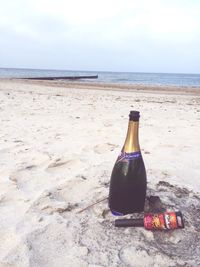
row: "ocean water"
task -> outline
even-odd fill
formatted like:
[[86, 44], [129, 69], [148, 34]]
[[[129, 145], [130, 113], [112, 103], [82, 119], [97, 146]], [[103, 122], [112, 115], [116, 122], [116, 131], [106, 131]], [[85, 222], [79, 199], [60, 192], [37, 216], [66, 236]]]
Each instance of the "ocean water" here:
[[[159, 85], [163, 86], [167, 85], [180, 86], [196, 87], [200, 87], [200, 74], [189, 74], [155, 73], [119, 72], [85, 71], [57, 70], [23, 69], [16, 69], [0, 68], [0, 78], [17, 78], [30, 77], [65, 76], [71, 76], [94, 75], [98, 74], [98, 79], [93, 79], [89, 80], [91, 82], [119, 83], [124, 84], [134, 84], [155, 85]], [[84, 79], [83, 81], [88, 81], [88, 80]]]

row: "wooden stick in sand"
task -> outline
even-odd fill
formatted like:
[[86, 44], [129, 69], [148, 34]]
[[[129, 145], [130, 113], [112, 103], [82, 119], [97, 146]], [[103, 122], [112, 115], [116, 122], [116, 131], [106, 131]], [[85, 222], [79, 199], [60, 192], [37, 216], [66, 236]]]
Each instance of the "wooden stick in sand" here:
[[77, 212], [78, 213], [80, 213], [84, 211], [97, 204], [101, 202], [103, 202], [103, 201], [108, 199], [108, 197], [104, 197], [104, 198], [99, 200], [96, 202], [92, 204]]

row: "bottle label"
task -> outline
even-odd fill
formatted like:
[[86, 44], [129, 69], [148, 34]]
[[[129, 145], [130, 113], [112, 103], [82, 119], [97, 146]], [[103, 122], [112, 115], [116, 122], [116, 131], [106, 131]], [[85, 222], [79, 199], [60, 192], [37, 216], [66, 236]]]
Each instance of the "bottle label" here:
[[139, 151], [137, 152], [130, 153], [122, 152], [121, 153], [118, 157], [117, 162], [122, 161], [130, 161], [136, 158], [141, 158], [142, 156], [141, 157], [141, 152]]
[[125, 215], [121, 213], [113, 210], [111, 210], [112, 214], [115, 216], [122, 216]]
[[[161, 214], [146, 214], [144, 218], [144, 225], [146, 229], [151, 230], [157, 230], [155, 229], [162, 230], [169, 230], [179, 228], [183, 228], [183, 224], [182, 219], [181, 217], [177, 216], [176, 212], [165, 212]], [[180, 223], [178, 220], [178, 219], [182, 221]]]

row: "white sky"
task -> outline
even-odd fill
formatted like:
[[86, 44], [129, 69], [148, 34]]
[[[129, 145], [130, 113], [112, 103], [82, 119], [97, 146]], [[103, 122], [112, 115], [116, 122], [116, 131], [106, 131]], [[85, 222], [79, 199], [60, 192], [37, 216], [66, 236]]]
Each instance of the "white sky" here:
[[121, 1], [113, 0], [70, 0], [0, 0], [0, 67], [19, 67], [57, 69], [90, 70], [130, 71], [147, 72], [169, 72], [200, 73], [200, 0], [125, 0]]

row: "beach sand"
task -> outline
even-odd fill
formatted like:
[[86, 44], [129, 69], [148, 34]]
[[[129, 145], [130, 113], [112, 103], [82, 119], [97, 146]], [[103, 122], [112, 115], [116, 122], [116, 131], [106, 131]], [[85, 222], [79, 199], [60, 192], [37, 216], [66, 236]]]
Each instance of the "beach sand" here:
[[[94, 267], [117, 266], [121, 267], [170, 266], [200, 266], [200, 117], [200, 90], [187, 88], [168, 88], [141, 86], [110, 85], [90, 83], [35, 82], [1, 79], [0, 84], [0, 116], [1, 120], [0, 137], [0, 267], [69, 267]], [[183, 212], [185, 223], [185, 229], [166, 232], [153, 232], [140, 228], [114, 228], [113, 223], [116, 218], [110, 213], [106, 200], [80, 213], [77, 212], [93, 203], [108, 196], [111, 171], [125, 139], [128, 122], [129, 110], [137, 110], [141, 111], [140, 126], [140, 144], [147, 172], [148, 186], [147, 195], [159, 196], [164, 207], [170, 210], [179, 210]]]

